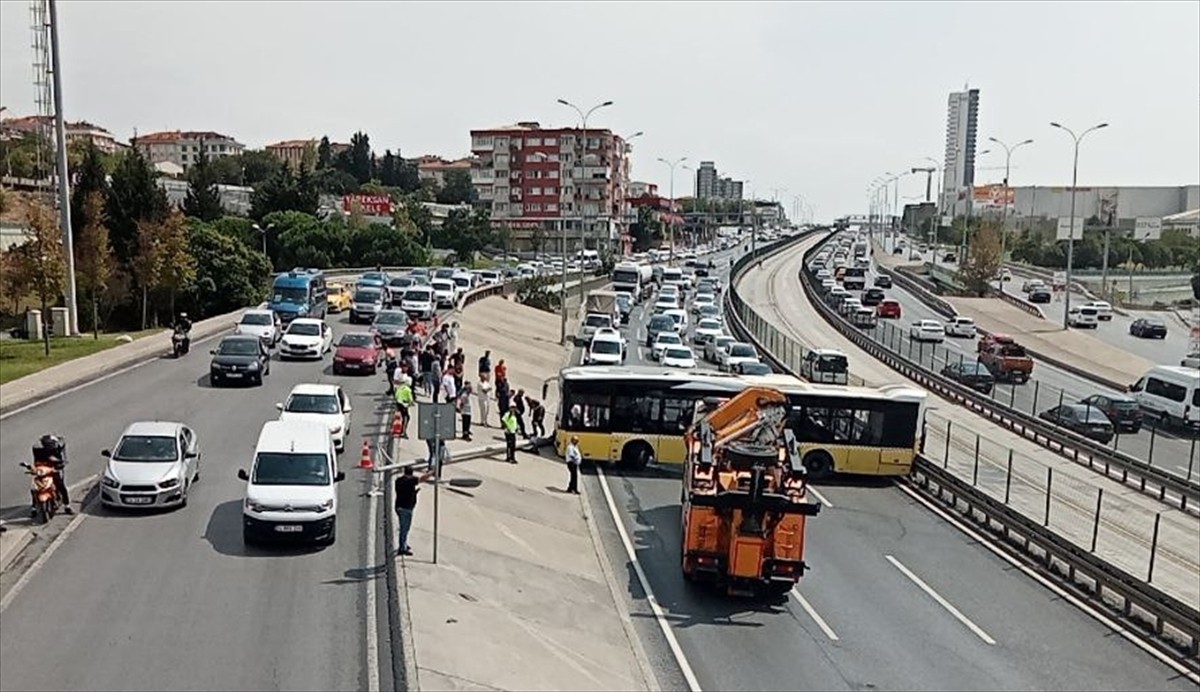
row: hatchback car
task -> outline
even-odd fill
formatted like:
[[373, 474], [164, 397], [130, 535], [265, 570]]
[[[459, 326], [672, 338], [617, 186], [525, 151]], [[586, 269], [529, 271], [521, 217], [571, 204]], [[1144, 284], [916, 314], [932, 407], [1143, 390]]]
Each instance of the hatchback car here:
[[380, 312], [376, 317], [372, 325], [371, 330], [378, 338], [381, 344], [385, 346], [398, 345], [405, 339], [408, 322], [408, 317], [406, 313], [399, 310], [388, 309]]
[[1126, 432], [1135, 434], [1139, 432], [1143, 422], [1143, 414], [1137, 401], [1132, 397], [1121, 394], [1096, 394], [1080, 400], [1080, 404], [1093, 407], [1102, 411], [1120, 432]]
[[200, 478], [200, 449], [196, 432], [179, 422], [153, 421], [133, 423], [126, 428], [112, 451], [105, 449], [100, 454], [108, 459], [101, 479], [100, 497], [102, 504], [113, 507], [140, 508], [183, 506], [187, 504], [190, 486]]
[[874, 286], [885, 289], [893, 287], [892, 281], [890, 277], [885, 275], [877, 275], [874, 280]]
[[861, 302], [863, 306], [877, 306], [886, 298], [884, 291], [880, 288], [874, 287], [866, 290], [862, 295]]
[[696, 363], [694, 355], [691, 349], [686, 346], [668, 346], [662, 353], [661, 359], [663, 366], [686, 369], [691, 369], [696, 367]]
[[945, 366], [941, 371], [942, 376], [988, 395], [992, 393], [996, 379], [984, 364], [974, 361], [970, 362], [953, 362]]
[[655, 339], [651, 347], [650, 357], [654, 360], [660, 360], [664, 351], [668, 348], [674, 346], [684, 346], [682, 338], [678, 333], [672, 332], [661, 332]]
[[704, 357], [709, 363], [719, 364], [723, 352], [725, 352], [731, 344], [736, 343], [736, 339], [728, 335], [719, 335], [705, 344]]
[[976, 325], [971, 317], [958, 316], [953, 319], [946, 322], [944, 326], [946, 336], [952, 336], [973, 339], [977, 336]]
[[1145, 317], [1134, 320], [1130, 325], [1129, 332], [1133, 336], [1141, 338], [1150, 338], [1165, 339], [1168, 331], [1165, 322], [1159, 318], [1155, 317]]
[[273, 348], [281, 338], [283, 330], [282, 322], [277, 313], [266, 309], [254, 309], [245, 311], [235, 328], [234, 333], [238, 335], [244, 335], [255, 336], [261, 339], [268, 348]]
[[276, 404], [276, 408], [280, 411], [279, 421], [296, 420], [320, 424], [327, 428], [338, 451], [344, 450], [344, 442], [350, 426], [352, 408], [349, 397], [340, 386], [329, 384], [298, 384], [292, 390], [287, 400]]
[[375, 374], [383, 355], [379, 343], [373, 334], [361, 332], [353, 332], [343, 335], [337, 344], [333, 357], [332, 371], [334, 375], [341, 375], [351, 372], [358, 373]]
[[763, 376], [772, 374], [772, 368], [764, 363], [756, 361], [748, 361], [738, 363], [732, 368], [735, 374], [746, 376]]
[[257, 336], [235, 335], [224, 337], [216, 348], [211, 350], [212, 359], [210, 363], [210, 385], [214, 387], [230, 382], [244, 382], [259, 385], [263, 383], [263, 377], [270, 374], [270, 352]]
[[1046, 304], [1051, 303], [1052, 295], [1049, 289], [1044, 286], [1039, 286], [1032, 289], [1028, 295], [1028, 300], [1030, 303], [1041, 304]]
[[700, 345], [706, 344], [710, 340], [722, 334], [724, 330], [724, 326], [720, 320], [712, 318], [706, 318], [698, 321], [694, 330], [693, 337], [693, 343]]
[[720, 352], [720, 359], [718, 364], [720, 371], [729, 372], [738, 364], [744, 362], [755, 362], [759, 360], [758, 354], [752, 344], [740, 342], [736, 342], [729, 345], [727, 349]]
[[1114, 436], [1114, 426], [1104, 412], [1097, 408], [1082, 404], [1064, 404], [1039, 413], [1039, 418], [1050, 422], [1103, 444], [1108, 444]]
[[658, 314], [651, 317], [647, 324], [646, 331], [647, 335], [645, 343], [647, 347], [652, 347], [656, 339], [660, 334], [667, 333], [676, 333], [675, 320], [667, 315]]
[[327, 312], [332, 313], [338, 313], [350, 309], [352, 304], [352, 296], [350, 291], [345, 285], [338, 283], [327, 284], [326, 303], [327, 301]]

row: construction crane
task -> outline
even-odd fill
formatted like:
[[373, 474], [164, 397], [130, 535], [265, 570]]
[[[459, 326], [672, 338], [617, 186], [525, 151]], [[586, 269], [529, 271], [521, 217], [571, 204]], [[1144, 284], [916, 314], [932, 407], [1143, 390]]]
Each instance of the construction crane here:
[[751, 387], [699, 416], [687, 434], [687, 454], [682, 493], [682, 571], [686, 581], [710, 582], [724, 587], [729, 595], [760, 595], [785, 598], [807, 569], [804, 557], [806, 519], [819, 513], [820, 504], [806, 502], [806, 470], [801, 463], [795, 438], [787, 426], [789, 403], [786, 396], [775, 389]]

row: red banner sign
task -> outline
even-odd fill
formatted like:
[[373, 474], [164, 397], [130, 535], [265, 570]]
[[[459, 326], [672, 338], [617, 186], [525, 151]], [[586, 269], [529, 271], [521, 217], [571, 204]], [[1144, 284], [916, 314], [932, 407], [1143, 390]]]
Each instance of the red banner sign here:
[[343, 196], [343, 210], [347, 213], [351, 212], [353, 205], [357, 203], [364, 214], [376, 216], [391, 216], [394, 208], [392, 198], [387, 195], [349, 194]]
[[1003, 206], [1007, 205], [1012, 206], [1015, 202], [1015, 189], [1001, 184], [989, 184], [991, 185], [978, 186], [974, 186], [973, 197], [975, 204], [986, 204], [992, 206]]

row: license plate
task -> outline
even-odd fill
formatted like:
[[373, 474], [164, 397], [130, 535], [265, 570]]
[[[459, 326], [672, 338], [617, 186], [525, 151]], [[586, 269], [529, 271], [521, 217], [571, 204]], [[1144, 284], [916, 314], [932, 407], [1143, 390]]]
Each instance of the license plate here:
[[154, 500], [154, 498], [149, 496], [126, 496], [123, 501], [127, 504], [151, 504]]
[[231, 378], [238, 378], [242, 377], [242, 373], [238, 372], [227, 372], [224, 376]]
[[303, 532], [303, 527], [300, 525], [278, 525], [274, 527], [276, 532], [289, 533]]

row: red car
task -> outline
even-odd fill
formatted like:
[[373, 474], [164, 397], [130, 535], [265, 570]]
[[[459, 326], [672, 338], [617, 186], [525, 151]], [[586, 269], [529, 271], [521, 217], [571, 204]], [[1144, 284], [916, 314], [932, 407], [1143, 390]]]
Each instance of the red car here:
[[900, 319], [902, 315], [901, 305], [899, 301], [892, 299], [885, 299], [877, 306], [877, 316], [880, 318], [891, 318]]
[[372, 374], [376, 373], [383, 356], [380, 343], [375, 335], [363, 332], [352, 332], [344, 335], [337, 344], [333, 359], [333, 374], [339, 375], [351, 372]]

